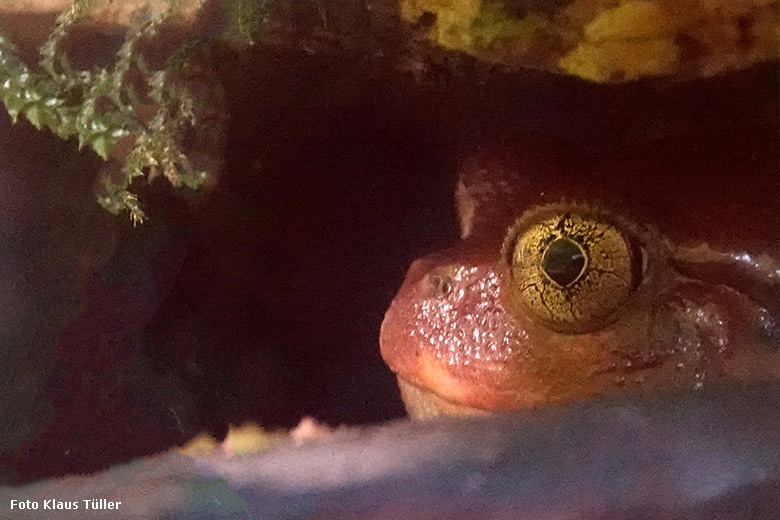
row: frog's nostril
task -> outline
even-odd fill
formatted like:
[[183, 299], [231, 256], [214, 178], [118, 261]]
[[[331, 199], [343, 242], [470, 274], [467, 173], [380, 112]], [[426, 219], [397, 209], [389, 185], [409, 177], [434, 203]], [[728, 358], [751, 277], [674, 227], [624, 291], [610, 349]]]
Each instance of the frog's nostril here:
[[431, 297], [440, 298], [448, 296], [452, 290], [452, 277], [438, 273], [428, 274], [427, 281]]

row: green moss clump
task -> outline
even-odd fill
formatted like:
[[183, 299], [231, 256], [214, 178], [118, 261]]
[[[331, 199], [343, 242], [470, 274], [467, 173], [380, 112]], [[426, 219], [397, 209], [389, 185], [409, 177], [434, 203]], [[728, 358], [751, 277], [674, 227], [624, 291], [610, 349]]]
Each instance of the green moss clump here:
[[[21, 115], [38, 128], [46, 127], [61, 138], [77, 137], [80, 147], [89, 147], [102, 158], [123, 161], [120, 176], [105, 174], [100, 180], [101, 192], [97, 200], [104, 208], [115, 214], [126, 211], [134, 224], [143, 222], [145, 214], [130, 186], [134, 179], [145, 176], [151, 179], [160, 174], [176, 186], [200, 189], [212, 172], [198, 169], [189, 158], [184, 146], [185, 137], [196, 142], [215, 141], [210, 134], [222, 132], [217, 115], [223, 110], [223, 94], [209, 67], [209, 45], [196, 39], [190, 40], [173, 54], [161, 70], [152, 70], [142, 56], [140, 42], [156, 36], [162, 24], [176, 12], [178, 2], [174, 0], [163, 14], [137, 23], [128, 33], [111, 66], [93, 70], [75, 70], [60, 49], [60, 44], [74, 22], [85, 14], [92, 5], [91, 0], [76, 0], [71, 8], [58, 18], [56, 28], [41, 49], [40, 66], [34, 68], [23, 62], [12, 43], [0, 34], [0, 98], [14, 121]], [[120, 141], [131, 143], [129, 147], [116, 147]]]

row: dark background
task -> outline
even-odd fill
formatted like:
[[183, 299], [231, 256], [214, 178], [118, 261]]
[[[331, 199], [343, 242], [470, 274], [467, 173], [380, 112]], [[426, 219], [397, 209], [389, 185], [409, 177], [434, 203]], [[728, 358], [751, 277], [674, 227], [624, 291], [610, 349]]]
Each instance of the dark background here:
[[96, 469], [180, 443], [205, 430], [221, 436], [229, 425], [253, 420], [266, 427], [292, 427], [306, 414], [331, 424], [379, 422], [404, 415], [393, 376], [380, 360], [377, 341], [380, 322], [411, 260], [458, 238], [452, 196], [457, 164], [481, 144], [508, 133], [527, 134], [563, 147], [572, 142], [619, 157], [636, 146], [694, 136], [699, 149], [720, 150], [735, 134], [777, 143], [778, 79], [776, 66], [762, 66], [724, 78], [690, 83], [654, 82], [608, 87], [542, 74], [509, 74], [467, 61], [400, 72], [381, 60], [252, 49], [246, 52], [219, 51], [215, 64], [226, 88], [230, 118], [225, 165], [216, 188], [205, 196], [177, 193], [161, 180], [139, 188], [150, 221], [134, 229], [127, 218], [108, 215], [95, 203], [93, 186], [100, 160], [22, 122], [12, 126], [5, 115], [0, 116], [0, 447], [0, 481], [7, 482]]

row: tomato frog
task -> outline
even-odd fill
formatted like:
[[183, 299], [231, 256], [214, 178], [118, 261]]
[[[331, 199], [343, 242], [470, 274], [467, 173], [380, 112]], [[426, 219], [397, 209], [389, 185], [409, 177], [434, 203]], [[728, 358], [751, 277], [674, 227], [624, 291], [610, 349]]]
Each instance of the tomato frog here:
[[385, 316], [380, 335], [382, 357], [397, 375], [402, 397], [411, 416], [464, 415], [514, 411], [630, 390], [644, 392], [687, 387], [699, 388], [713, 381], [752, 381], [779, 377], [780, 317], [780, 212], [776, 152], [745, 143], [706, 147], [700, 143], [656, 142], [620, 152], [618, 160], [606, 152], [589, 152], [581, 146], [518, 140], [519, 145], [485, 145], [463, 162], [457, 180], [456, 199], [462, 237], [458, 244], [415, 261]]

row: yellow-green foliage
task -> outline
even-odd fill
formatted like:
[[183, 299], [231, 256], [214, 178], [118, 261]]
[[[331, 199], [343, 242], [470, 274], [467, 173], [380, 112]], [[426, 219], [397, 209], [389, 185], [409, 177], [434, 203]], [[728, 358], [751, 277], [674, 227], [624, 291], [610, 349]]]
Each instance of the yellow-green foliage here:
[[508, 52], [513, 53], [518, 49], [526, 51], [545, 34], [549, 26], [549, 22], [541, 16], [533, 14], [529, 14], [521, 18], [515, 18], [506, 13], [502, 6], [497, 4], [486, 4], [481, 10], [478, 17], [474, 21], [472, 26], [474, 34], [474, 45], [476, 49]]
[[[134, 223], [142, 222], [145, 215], [130, 187], [134, 178], [162, 174], [174, 185], [198, 189], [211, 172], [194, 169], [181, 145], [185, 131], [193, 128], [197, 134], [203, 128], [200, 122], [204, 113], [220, 109], [222, 94], [216, 80], [204, 88], [191, 89], [191, 71], [196, 71], [201, 83], [205, 46], [193, 40], [174, 54], [162, 70], [151, 70], [139, 49], [142, 39], [155, 37], [162, 23], [174, 13], [178, 2], [172, 0], [164, 14], [139, 23], [129, 31], [111, 66], [92, 70], [75, 70], [60, 49], [60, 43], [76, 20], [88, 11], [93, 0], [76, 0], [71, 8], [59, 17], [54, 31], [41, 49], [40, 67], [32, 67], [22, 61], [11, 42], [0, 34], [0, 97], [14, 121], [21, 115], [38, 128], [46, 127], [62, 138], [78, 137], [80, 147], [88, 146], [104, 160], [108, 160], [120, 139], [132, 140], [130, 151], [112, 159], [125, 160], [119, 177], [106, 174], [100, 180], [101, 192], [97, 201], [112, 214], [127, 211]], [[156, 114], [149, 120], [142, 119], [138, 108], [156, 106]], [[143, 89], [139, 91], [137, 82], [129, 81], [130, 75], [142, 79]]]
[[470, 50], [473, 45], [473, 38], [471, 27], [478, 16], [481, 8], [482, 0], [402, 0], [400, 4], [402, 17], [411, 21], [417, 21], [426, 13], [430, 13], [436, 16], [436, 21], [431, 30], [430, 37], [439, 44], [448, 48], [460, 50]]
[[672, 38], [654, 40], [636, 41], [628, 40], [618, 41], [608, 40], [595, 45], [582, 44], [559, 61], [560, 68], [574, 75], [599, 82], [603, 82], [615, 79], [632, 80], [645, 76], [661, 75], [673, 71], [680, 57], [680, 50]]
[[529, 1], [523, 16], [509, 13], [501, 0], [400, 0], [401, 14], [407, 21], [418, 22], [426, 12], [436, 17], [428, 35], [431, 40], [444, 47], [465, 52], [482, 59], [517, 67], [529, 67], [557, 70], [598, 82], [635, 80], [642, 77], [691, 72], [705, 76], [780, 57], [780, 0], [574, 0], [564, 3]]
[[[707, 75], [731, 68], [740, 68], [755, 62], [778, 57], [778, 2], [773, 0], [624, 0], [613, 5], [607, 5], [585, 24], [581, 31], [581, 38], [571, 52], [561, 58], [559, 65], [566, 72], [596, 81], [606, 81], [611, 79], [632, 80], [640, 77], [674, 73], [685, 65], [681, 41], [686, 40], [694, 43], [702, 57], [699, 67], [701, 73]], [[740, 25], [750, 23], [748, 46]]]
[[518, 18], [508, 14], [501, 3], [481, 0], [401, 0], [401, 16], [407, 20], [416, 21], [426, 13], [435, 15], [436, 19], [431, 31], [430, 38], [446, 48], [473, 53], [510, 50], [514, 48], [526, 48], [548, 28], [548, 21], [543, 17], [533, 14]]

